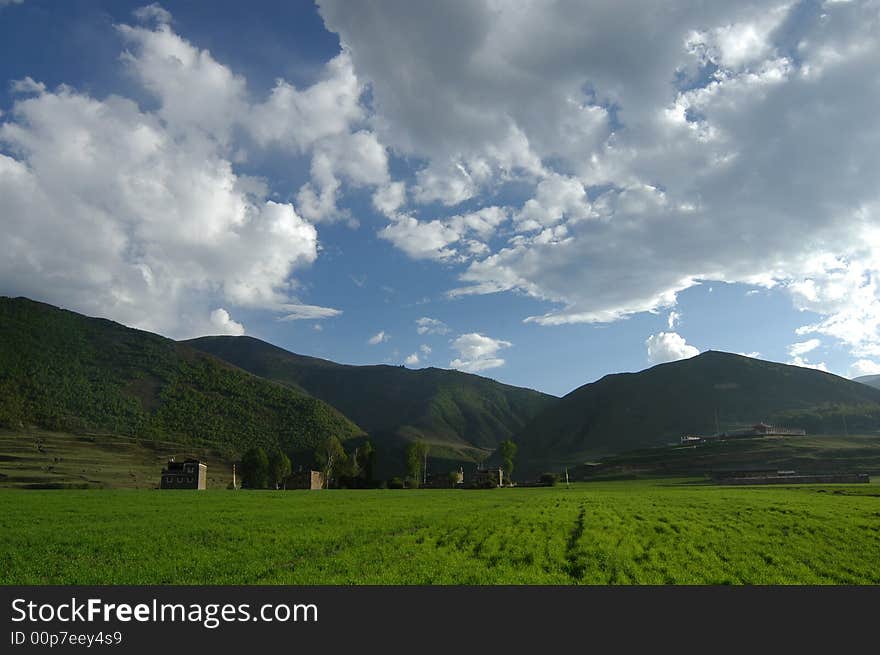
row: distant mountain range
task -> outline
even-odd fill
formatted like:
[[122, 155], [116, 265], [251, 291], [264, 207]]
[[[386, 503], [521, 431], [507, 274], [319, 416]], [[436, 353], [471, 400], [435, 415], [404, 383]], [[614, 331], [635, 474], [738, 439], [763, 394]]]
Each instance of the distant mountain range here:
[[880, 375], [868, 375], [864, 376], [853, 378], [853, 381], [857, 382], [880, 389]]
[[414, 370], [399, 366], [352, 366], [295, 354], [251, 337], [218, 336], [198, 338], [183, 343], [220, 358], [256, 375], [288, 385], [332, 405], [368, 432], [380, 451], [384, 451], [393, 464], [400, 460], [406, 443], [414, 439], [422, 439], [430, 444], [432, 456], [452, 460], [478, 461], [487, 458], [502, 440], [513, 437], [537, 414], [558, 402], [558, 398], [532, 390], [510, 386], [479, 376], [452, 370], [433, 368]]
[[355, 445], [368, 436], [377, 448], [379, 476], [401, 474], [403, 449], [413, 438], [428, 441], [435, 470], [487, 460], [503, 438], [518, 442], [517, 470], [522, 477], [634, 449], [671, 444], [687, 433], [711, 433], [761, 421], [806, 429], [809, 434], [880, 434], [880, 390], [867, 385], [878, 380], [851, 381], [827, 373], [715, 351], [637, 372], [609, 375], [559, 398], [462, 372], [432, 368], [416, 370], [393, 366], [352, 366], [295, 354], [251, 337], [206, 337], [180, 342], [25, 299], [0, 298], [0, 426], [17, 430], [33, 426], [60, 432], [97, 432], [218, 447], [235, 458], [251, 445], [280, 446], [302, 462], [321, 440], [332, 434]]
[[517, 437], [522, 457], [531, 469], [548, 468], [639, 448], [664, 445], [690, 433], [709, 434], [762, 421], [806, 429], [811, 434], [875, 433], [880, 427], [880, 390], [821, 371], [765, 361], [719, 351], [708, 351], [692, 358], [658, 365], [638, 373], [613, 374], [574, 390], [532, 420]]

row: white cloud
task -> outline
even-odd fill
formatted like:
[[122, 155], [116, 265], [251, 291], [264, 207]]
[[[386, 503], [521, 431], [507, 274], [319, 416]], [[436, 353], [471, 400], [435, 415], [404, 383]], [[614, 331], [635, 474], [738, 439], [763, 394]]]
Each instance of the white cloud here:
[[323, 139], [314, 145], [311, 169], [312, 181], [303, 186], [298, 195], [299, 206], [305, 217], [317, 221], [334, 219], [344, 215], [337, 207], [337, 195], [344, 180], [353, 187], [388, 185], [388, 158], [385, 149], [371, 132], [359, 131], [352, 134], [343, 134]]
[[646, 341], [648, 359], [651, 363], [656, 364], [690, 358], [699, 354], [700, 350], [691, 345], [687, 344], [685, 339], [675, 332], [659, 332], [661, 333], [651, 335]]
[[[411, 257], [468, 264], [455, 295], [516, 291], [555, 305], [546, 313], [529, 319], [543, 325], [614, 321], [636, 313], [672, 308], [680, 292], [701, 283], [738, 282], [765, 288], [782, 285], [800, 305], [799, 288], [809, 279], [824, 290], [810, 306], [822, 319], [806, 327], [848, 344], [859, 357], [880, 354], [880, 295], [873, 283], [880, 271], [880, 191], [874, 182], [880, 175], [880, 122], [874, 109], [880, 101], [878, 74], [880, 16], [871, 2], [825, 4], [821, 11], [803, 12], [790, 2], [683, 1], [648, 7], [636, 1], [505, 5], [485, 0], [430, 8], [399, 2], [352, 4], [323, 0], [320, 13], [347, 46], [358, 78], [370, 86], [375, 112], [370, 123], [380, 140], [420, 165], [411, 200], [452, 206], [467, 199], [469, 209], [497, 203], [496, 189], [511, 181], [532, 192], [512, 216], [518, 234], [479, 238], [472, 249], [440, 209], [427, 221], [408, 211], [382, 234]], [[855, 300], [846, 308], [830, 297], [827, 276], [862, 273]], [[816, 260], [833, 268], [811, 268]], [[829, 254], [844, 264], [834, 269]]]
[[422, 317], [416, 320], [417, 328], [417, 333], [421, 335], [431, 334], [446, 335], [449, 331], [448, 326], [440, 320], [428, 317]]
[[369, 338], [368, 343], [371, 345], [377, 345], [386, 342], [390, 339], [390, 335], [386, 334], [385, 331], [381, 331]]
[[215, 330], [215, 334], [219, 334], [239, 336], [245, 333], [243, 325], [231, 319], [229, 314], [224, 308], [218, 308], [211, 312], [210, 321]]
[[853, 378], [868, 375], [880, 375], [880, 363], [872, 360], [864, 359], [860, 359], [852, 364], [849, 370], [849, 377]]
[[391, 217], [395, 216], [397, 211], [406, 202], [406, 188], [404, 182], [394, 182], [380, 187], [374, 194], [372, 198], [373, 205], [376, 210], [387, 216]]
[[[291, 111], [285, 115], [279, 86], [265, 103], [250, 102], [244, 78], [170, 30], [170, 15], [156, 4], [136, 12], [154, 27], [118, 25], [128, 48], [122, 59], [135, 80], [156, 99], [155, 110], [145, 111], [128, 99], [112, 95], [100, 100], [63, 85], [52, 91], [29, 77], [11, 85], [18, 97], [0, 127], [0, 209], [5, 237], [13, 247], [0, 263], [2, 292], [33, 296], [86, 313], [111, 317], [127, 324], [177, 337], [193, 336], [218, 328], [216, 306], [261, 308], [284, 314], [281, 320], [318, 319], [338, 315], [340, 310], [301, 303], [295, 296], [294, 270], [310, 265], [318, 255], [317, 231], [291, 204], [272, 201], [266, 183], [236, 172], [239, 148], [234, 142], [235, 130], [243, 130], [265, 145], [319, 149], [331, 152], [339, 162], [338, 175], [349, 184], [372, 184], [387, 179], [371, 167], [382, 159], [369, 157], [384, 149], [362, 131], [352, 131], [361, 91], [345, 53], [328, 63], [324, 79], [301, 91], [288, 88]], [[225, 329], [238, 330], [231, 318]], [[351, 158], [342, 153], [350, 145]]]
[[677, 326], [681, 319], [681, 314], [675, 311], [670, 311], [667, 317], [667, 324], [669, 329], [672, 330]]
[[797, 357], [813, 351], [821, 345], [821, 340], [813, 338], [803, 342], [799, 342], [792, 344], [789, 348], [789, 355], [793, 357]]
[[753, 351], [751, 352], [740, 352], [736, 354], [740, 354], [739, 355], [751, 358], [759, 358], [761, 357], [761, 353], [757, 351]]
[[[488, 206], [474, 212], [451, 216], [441, 220], [421, 221], [409, 215], [401, 214], [395, 215], [389, 224], [378, 233], [380, 237], [389, 241], [414, 259], [451, 260], [466, 261], [488, 249], [485, 242], [493, 236], [499, 225], [507, 220], [508, 215], [505, 209], [495, 206]], [[461, 244], [464, 248], [456, 248], [454, 244]]]
[[152, 4], [140, 7], [133, 12], [134, 16], [143, 22], [154, 21], [158, 23], [170, 23], [173, 16], [158, 3], [152, 3]]
[[497, 356], [499, 350], [513, 346], [510, 342], [496, 339], [476, 333], [469, 333], [458, 336], [452, 343], [451, 347], [458, 352], [459, 356], [450, 362], [449, 367], [468, 372], [475, 372], [498, 367], [504, 365], [505, 360]]
[[24, 78], [19, 80], [13, 80], [10, 85], [11, 91], [16, 94], [41, 94], [45, 92], [46, 88], [45, 84], [33, 80], [29, 75]]
[[304, 151], [321, 139], [348, 134], [351, 125], [364, 118], [364, 110], [360, 103], [360, 98], [363, 88], [354, 72], [350, 55], [346, 50], [326, 64], [323, 78], [310, 87], [301, 90], [284, 80], [279, 80], [266, 101], [255, 106], [248, 118], [247, 127], [257, 141], [264, 146], [275, 145], [295, 150]]
[[413, 353], [406, 357], [404, 361], [405, 365], [410, 366], [414, 366], [419, 365], [420, 361], [418, 353]]
[[13, 246], [0, 263], [4, 291], [28, 295], [91, 314], [109, 316], [130, 325], [175, 336], [194, 336], [210, 327], [208, 305], [214, 297], [236, 305], [279, 309], [289, 302], [290, 274], [294, 269], [312, 263], [318, 254], [316, 229], [301, 219], [292, 206], [267, 200], [264, 186], [237, 174], [215, 145], [197, 134], [181, 138], [154, 115], [142, 112], [134, 103], [116, 96], [100, 101], [63, 87], [15, 102], [10, 120], [0, 125], [0, 139], [15, 156], [0, 155], [0, 194], [5, 236]]
[[421, 344], [419, 348], [423, 355], [427, 356], [431, 354], [432, 353], [432, 349], [429, 345], [425, 344]]
[[336, 317], [342, 314], [341, 310], [321, 306], [286, 303], [279, 306], [278, 310], [285, 314], [277, 319], [280, 321], [313, 320], [318, 320]]
[[791, 365], [828, 372], [828, 368], [825, 362], [813, 363], [809, 362], [805, 359], [799, 356], [793, 356], [787, 363]]

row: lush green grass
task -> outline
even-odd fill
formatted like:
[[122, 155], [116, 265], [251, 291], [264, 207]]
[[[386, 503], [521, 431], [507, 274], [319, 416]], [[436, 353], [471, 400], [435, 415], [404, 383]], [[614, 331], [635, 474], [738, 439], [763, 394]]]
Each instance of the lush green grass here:
[[727, 584], [880, 584], [880, 489], [877, 485], [732, 488], [651, 482], [618, 482], [535, 489], [305, 492], [7, 491], [0, 494], [0, 582], [7, 584], [387, 584]]

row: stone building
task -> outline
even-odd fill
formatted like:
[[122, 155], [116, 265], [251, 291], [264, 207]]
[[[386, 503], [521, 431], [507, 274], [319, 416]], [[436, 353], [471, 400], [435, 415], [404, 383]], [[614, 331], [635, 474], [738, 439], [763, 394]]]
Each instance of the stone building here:
[[206, 464], [198, 459], [187, 459], [181, 462], [176, 462], [172, 457], [161, 473], [160, 489], [195, 489], [202, 490], [206, 489]]
[[503, 469], [499, 467], [497, 468], [478, 468], [476, 469], [470, 486], [478, 488], [491, 488], [503, 486]]
[[320, 471], [310, 470], [303, 470], [292, 473], [286, 481], [285, 489], [306, 489], [315, 490], [324, 488], [324, 476]]

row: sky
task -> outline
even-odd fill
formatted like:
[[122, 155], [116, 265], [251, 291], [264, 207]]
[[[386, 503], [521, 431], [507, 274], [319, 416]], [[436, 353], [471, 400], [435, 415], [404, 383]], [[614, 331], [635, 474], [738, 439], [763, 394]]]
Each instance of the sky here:
[[0, 295], [23, 296], [179, 339], [211, 334], [252, 335], [296, 352], [346, 363], [452, 368], [559, 395], [610, 373], [638, 370], [712, 349], [816, 368], [849, 377], [880, 372], [880, 1], [775, 2], [676, 0], [669, 3], [475, 0], [442, 2], [165, 2], [0, 0]]

